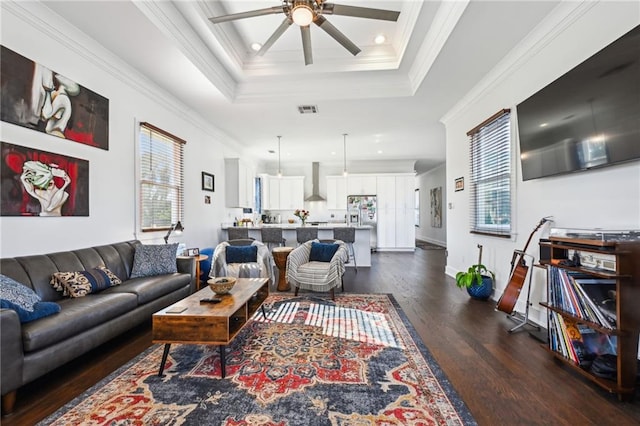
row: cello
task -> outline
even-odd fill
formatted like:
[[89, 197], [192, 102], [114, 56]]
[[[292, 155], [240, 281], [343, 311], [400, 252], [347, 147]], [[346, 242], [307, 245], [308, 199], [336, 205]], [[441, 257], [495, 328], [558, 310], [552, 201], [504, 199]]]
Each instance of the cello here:
[[527, 275], [529, 267], [524, 257], [527, 249], [534, 235], [543, 224], [550, 220], [550, 218], [544, 217], [537, 225], [530, 235], [522, 251], [514, 251], [511, 261], [511, 274], [509, 282], [497, 303], [496, 309], [509, 314], [513, 313], [514, 309]]

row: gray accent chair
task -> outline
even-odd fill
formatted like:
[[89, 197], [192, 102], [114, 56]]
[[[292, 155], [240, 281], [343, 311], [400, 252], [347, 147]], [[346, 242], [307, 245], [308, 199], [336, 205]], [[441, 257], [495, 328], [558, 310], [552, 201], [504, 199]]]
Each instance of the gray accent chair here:
[[[275, 263], [268, 247], [259, 241], [251, 240], [250, 244], [236, 244], [239, 242], [245, 242], [248, 240], [232, 240], [219, 243], [214, 252], [211, 270], [209, 274], [210, 278], [228, 276], [239, 278], [268, 278], [271, 286], [274, 282], [274, 267]], [[226, 248], [232, 245], [250, 245], [257, 246], [257, 262], [237, 263], [227, 263], [226, 258]]]
[[335, 300], [335, 294], [334, 289], [340, 285], [344, 292], [343, 277], [345, 270], [344, 264], [348, 258], [348, 252], [345, 244], [341, 241], [335, 241], [340, 246], [329, 262], [311, 261], [309, 259], [313, 242], [320, 242], [316, 239], [304, 243], [294, 249], [289, 255], [287, 259], [287, 281], [295, 287], [295, 294], [297, 297], [299, 289], [309, 290], [316, 292], [330, 292], [332, 300]]

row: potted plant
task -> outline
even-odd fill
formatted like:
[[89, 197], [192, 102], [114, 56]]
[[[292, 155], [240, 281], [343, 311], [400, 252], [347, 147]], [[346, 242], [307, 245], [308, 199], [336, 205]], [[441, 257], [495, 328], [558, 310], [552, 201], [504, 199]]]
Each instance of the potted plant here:
[[467, 271], [461, 271], [456, 274], [456, 285], [460, 288], [466, 288], [469, 295], [474, 298], [484, 300], [488, 299], [491, 295], [493, 291], [493, 282], [495, 279], [495, 274], [486, 268], [486, 266], [481, 263], [482, 250], [482, 246], [478, 245], [480, 252], [478, 263], [470, 266]]

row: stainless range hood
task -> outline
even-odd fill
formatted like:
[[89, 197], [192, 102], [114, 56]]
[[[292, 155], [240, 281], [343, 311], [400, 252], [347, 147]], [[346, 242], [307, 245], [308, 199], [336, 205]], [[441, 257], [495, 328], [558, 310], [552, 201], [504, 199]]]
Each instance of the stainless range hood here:
[[312, 162], [312, 194], [304, 200], [306, 201], [326, 201], [319, 193], [319, 162]]

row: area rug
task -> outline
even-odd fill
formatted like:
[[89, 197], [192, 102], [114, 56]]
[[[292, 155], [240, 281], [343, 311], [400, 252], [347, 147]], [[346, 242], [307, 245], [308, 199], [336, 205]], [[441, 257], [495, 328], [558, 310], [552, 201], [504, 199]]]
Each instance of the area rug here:
[[416, 247], [425, 250], [444, 250], [447, 248], [446, 247], [434, 244], [424, 241], [420, 240], [416, 240]]
[[271, 294], [265, 303], [267, 318], [259, 311], [226, 348], [226, 379], [221, 379], [218, 347], [202, 345], [172, 345], [163, 377], [157, 376], [164, 345], [155, 345], [40, 423], [48, 425], [278, 425], [472, 425], [476, 424], [465, 404], [458, 396], [392, 296], [383, 294], [338, 294], [334, 302], [327, 298], [308, 296], [295, 298], [290, 294]]

